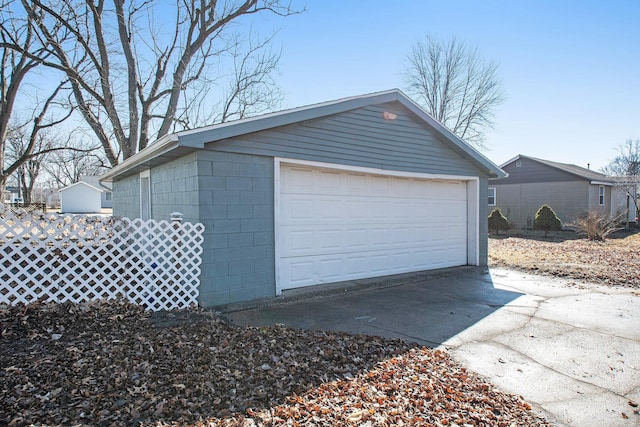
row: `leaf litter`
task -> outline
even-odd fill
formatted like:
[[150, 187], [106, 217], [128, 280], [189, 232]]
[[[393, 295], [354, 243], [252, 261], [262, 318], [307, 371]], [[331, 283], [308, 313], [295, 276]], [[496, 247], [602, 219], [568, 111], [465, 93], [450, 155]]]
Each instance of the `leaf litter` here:
[[640, 269], [640, 234], [635, 234], [622, 238], [608, 239], [604, 241], [590, 241], [585, 239], [549, 240], [541, 240], [516, 236], [505, 238], [489, 238], [489, 265], [513, 268], [591, 283], [609, 286], [619, 286], [640, 289], [640, 282], [637, 275]]
[[150, 314], [141, 308], [122, 301], [100, 301], [83, 304], [38, 303], [0, 308], [0, 424], [11, 426], [39, 425], [146, 426], [325, 426], [342, 425], [375, 426], [552, 426], [520, 397], [506, 394], [452, 360], [447, 353], [398, 340], [360, 335], [289, 329], [281, 326], [269, 328], [242, 328], [227, 324], [214, 312], [197, 309]]

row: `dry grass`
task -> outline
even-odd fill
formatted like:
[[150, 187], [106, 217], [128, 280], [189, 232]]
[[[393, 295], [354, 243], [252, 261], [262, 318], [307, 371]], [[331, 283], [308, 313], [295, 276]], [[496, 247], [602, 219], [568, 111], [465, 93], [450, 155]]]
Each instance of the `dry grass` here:
[[592, 241], [585, 239], [578, 239], [574, 234], [560, 233], [548, 240], [534, 235], [512, 236], [503, 238], [489, 237], [489, 265], [507, 267], [542, 273], [584, 281], [614, 286], [640, 288], [638, 277], [640, 270], [640, 234], [628, 235], [602, 241]]

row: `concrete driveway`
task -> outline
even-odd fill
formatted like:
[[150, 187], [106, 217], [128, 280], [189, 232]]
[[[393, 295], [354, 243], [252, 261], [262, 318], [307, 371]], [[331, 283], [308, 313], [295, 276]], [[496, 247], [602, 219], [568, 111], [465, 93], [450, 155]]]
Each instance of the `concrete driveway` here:
[[244, 326], [268, 326], [278, 323], [294, 328], [332, 330], [402, 338], [429, 346], [447, 349], [455, 359], [470, 369], [486, 377], [502, 390], [521, 396], [560, 425], [583, 426], [640, 426], [639, 407], [632, 406], [640, 402], [640, 293], [627, 289], [612, 289], [498, 269], [487, 270], [466, 267], [433, 272], [417, 273], [290, 291], [275, 299], [258, 303], [222, 307], [222, 312], [231, 322]]

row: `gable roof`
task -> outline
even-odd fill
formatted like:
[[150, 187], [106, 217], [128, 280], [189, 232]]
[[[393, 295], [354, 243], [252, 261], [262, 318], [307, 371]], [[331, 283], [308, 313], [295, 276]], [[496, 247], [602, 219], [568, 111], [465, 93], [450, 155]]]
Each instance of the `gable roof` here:
[[91, 185], [92, 186], [98, 188], [100, 188], [105, 191], [112, 191], [111, 185], [100, 182], [101, 178], [101, 176], [97, 175], [84, 175], [79, 177], [79, 181], [81, 181]]
[[81, 185], [85, 186], [89, 188], [97, 191], [101, 193], [103, 192], [103, 190], [87, 183], [82, 181], [79, 181], [75, 183], [58, 190], [60, 192], [62, 192]]
[[141, 151], [115, 167], [101, 177], [101, 181], [111, 182], [115, 177], [131, 175], [155, 165], [174, 159], [199, 149], [203, 149], [205, 144], [278, 127], [337, 114], [363, 107], [397, 101], [415, 114], [421, 121], [443, 136], [453, 150], [480, 169], [485, 171], [492, 177], [497, 178], [506, 177], [505, 172], [471, 146], [434, 119], [413, 101], [397, 89], [340, 99], [286, 110], [174, 133], [162, 137]]
[[587, 180], [592, 181], [613, 184], [615, 180], [604, 174], [585, 168], [573, 164], [569, 164], [551, 161], [523, 155], [518, 155], [499, 166], [503, 168], [521, 159], [526, 159], [537, 162]]

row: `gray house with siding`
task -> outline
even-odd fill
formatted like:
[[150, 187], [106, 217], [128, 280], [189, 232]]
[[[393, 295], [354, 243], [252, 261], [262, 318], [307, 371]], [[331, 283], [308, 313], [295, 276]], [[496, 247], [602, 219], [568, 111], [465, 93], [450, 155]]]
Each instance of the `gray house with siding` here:
[[545, 204], [549, 205], [556, 213], [564, 225], [589, 211], [597, 211], [613, 217], [626, 212], [626, 197], [615, 186], [615, 180], [601, 173], [575, 165], [556, 162], [522, 155], [519, 155], [499, 166], [507, 173], [508, 177], [489, 180], [488, 203], [490, 209], [498, 207], [511, 223], [520, 228], [525, 228], [530, 226], [538, 209]]
[[278, 295], [287, 289], [348, 280], [464, 265], [487, 265], [487, 206], [485, 200], [489, 179], [506, 176], [501, 169], [438, 123], [399, 90], [392, 90], [333, 101], [167, 135], [111, 170], [102, 179], [113, 183], [113, 214], [119, 216], [165, 219], [174, 211], [182, 212], [186, 221], [202, 222], [206, 227], [199, 301], [203, 307]]

